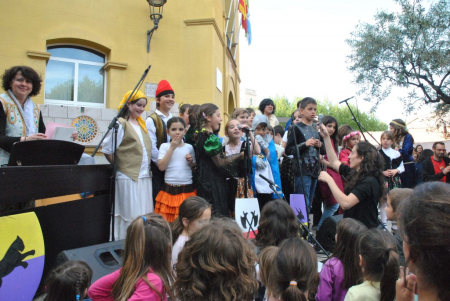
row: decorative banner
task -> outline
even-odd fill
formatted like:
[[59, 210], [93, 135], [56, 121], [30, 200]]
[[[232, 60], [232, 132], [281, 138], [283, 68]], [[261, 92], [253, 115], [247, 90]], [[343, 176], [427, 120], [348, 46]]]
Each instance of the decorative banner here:
[[39, 222], [34, 212], [0, 217], [0, 300], [5, 300], [28, 301], [33, 299], [41, 279], [44, 266], [45, 254], [44, 240]]
[[290, 206], [294, 211], [295, 214], [301, 222], [303, 224], [307, 226], [308, 221], [307, 214], [305, 199], [303, 194], [291, 194], [290, 197]]
[[235, 219], [238, 224], [241, 228], [242, 231], [245, 238], [255, 238], [259, 224], [260, 212], [258, 200], [255, 198], [242, 198], [236, 199], [235, 206]]

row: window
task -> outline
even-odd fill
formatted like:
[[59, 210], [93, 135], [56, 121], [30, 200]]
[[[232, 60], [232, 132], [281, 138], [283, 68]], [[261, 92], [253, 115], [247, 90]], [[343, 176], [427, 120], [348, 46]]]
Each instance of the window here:
[[250, 98], [250, 106], [254, 105], [252, 103], [252, 98]]
[[47, 50], [51, 55], [46, 69], [45, 80], [45, 103], [80, 106], [104, 107], [105, 103], [105, 77], [103, 67], [105, 63], [105, 55], [90, 49], [83, 48], [75, 46], [50, 46]]

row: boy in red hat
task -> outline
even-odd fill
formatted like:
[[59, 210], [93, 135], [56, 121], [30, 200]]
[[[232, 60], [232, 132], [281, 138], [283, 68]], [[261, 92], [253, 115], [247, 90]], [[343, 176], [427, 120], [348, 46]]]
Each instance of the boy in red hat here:
[[173, 116], [170, 111], [175, 102], [175, 94], [173, 89], [167, 80], [161, 80], [159, 83], [155, 94], [155, 98], [157, 103], [155, 112], [148, 117], [146, 121], [146, 126], [149, 132], [152, 143], [152, 160], [151, 164], [152, 176], [153, 199], [154, 201], [164, 183], [164, 172], [160, 171], [157, 166], [158, 156], [158, 150], [161, 144], [170, 141], [170, 137], [166, 132], [167, 121]]

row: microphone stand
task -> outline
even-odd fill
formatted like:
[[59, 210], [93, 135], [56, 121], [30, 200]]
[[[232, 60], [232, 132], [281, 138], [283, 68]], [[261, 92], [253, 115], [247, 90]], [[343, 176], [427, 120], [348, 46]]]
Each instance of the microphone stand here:
[[[302, 223], [300, 219], [296, 216], [296, 218], [302, 228], [304, 232], [308, 233], [308, 237], [312, 237], [311, 238], [314, 242], [314, 244], [320, 248], [329, 259], [330, 257], [330, 255], [317, 240], [310, 230]], [[270, 182], [263, 178], [267, 183], [268, 181], [269, 186], [271, 189], [277, 196], [280, 200], [283, 200], [287, 202], [288, 203], [284, 197], [283, 199], [277, 191], [273, 184], [270, 183]]]
[[108, 127], [108, 129], [97, 146], [91, 155], [93, 158], [98, 151], [104, 140], [110, 131], [114, 128], [113, 151], [112, 161], [113, 167], [113, 171], [111, 177], [110, 201], [111, 209], [111, 214], [110, 212], [111, 220], [111, 241], [115, 241], [114, 233], [115, 229], [115, 182], [117, 171], [117, 162], [115, 159], [117, 148], [117, 134], [119, 126], [117, 122], [120, 116], [123, 112], [127, 106], [127, 104], [136, 91], [138, 90], [144, 81], [152, 65], [149, 65], [128, 97], [126, 101], [121, 109], [118, 113], [112, 120]]
[[249, 162], [250, 160], [250, 152], [249, 135], [249, 131], [245, 131], [245, 133], [246, 139], [245, 137], [246, 142], [246, 146], [244, 152], [244, 169], [245, 173], [244, 182], [244, 197], [247, 198], [248, 196], [248, 183], [249, 175], [251, 172], [251, 163]]
[[364, 130], [363, 132], [364, 129], [368, 134], [377, 144], [381, 146], [381, 145], [378, 141], [378, 140], [374, 138], [372, 134], [364, 128], [361, 124], [356, 118], [348, 103], [349, 98], [345, 100], [340, 103], [345, 102], [352, 116], [352, 120], [355, 121], [361, 133], [366, 141], [367, 141], [367, 139], [364, 134]]

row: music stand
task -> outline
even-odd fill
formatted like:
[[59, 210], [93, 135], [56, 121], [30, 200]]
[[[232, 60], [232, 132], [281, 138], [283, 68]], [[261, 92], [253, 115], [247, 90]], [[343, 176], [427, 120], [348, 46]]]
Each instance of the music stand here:
[[11, 150], [8, 166], [26, 166], [49, 165], [77, 165], [84, 151], [85, 147], [79, 144], [72, 142], [57, 140], [33, 140], [31, 141], [23, 141], [14, 143]]

